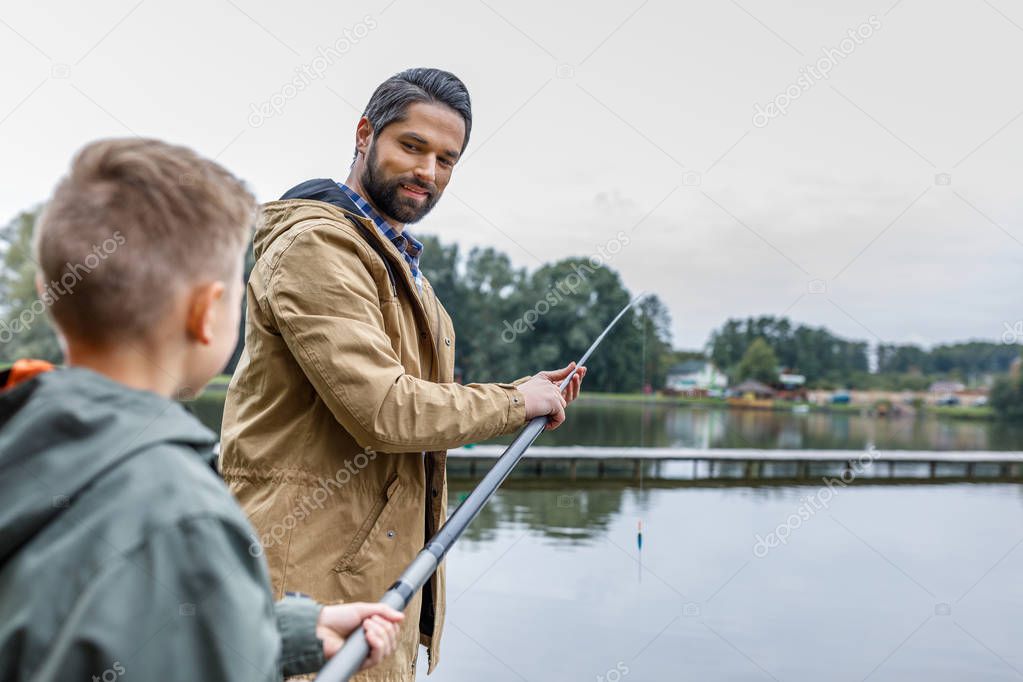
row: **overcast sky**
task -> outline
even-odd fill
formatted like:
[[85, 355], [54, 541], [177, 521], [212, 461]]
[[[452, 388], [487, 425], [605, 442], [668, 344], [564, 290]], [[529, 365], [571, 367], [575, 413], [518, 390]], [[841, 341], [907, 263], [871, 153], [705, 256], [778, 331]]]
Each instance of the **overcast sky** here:
[[[257, 0], [109, 0], [91, 3], [20, 3], [0, 8], [0, 57], [4, 64], [0, 103], [0, 220], [45, 200], [76, 149], [94, 138], [137, 134], [185, 144], [221, 162], [248, 181], [261, 200], [271, 200], [304, 178], [346, 175], [359, 111], [379, 81], [410, 65], [451, 69], [467, 83], [474, 101], [473, 138], [439, 207], [415, 229], [463, 245], [494, 245], [526, 268], [568, 256], [590, 256], [625, 230], [631, 242], [610, 261], [630, 289], [656, 292], [671, 309], [676, 346], [698, 348], [728, 316], [776, 314], [868, 341], [936, 343], [977, 337], [996, 341], [1023, 313], [1023, 216], [1020, 181], [1023, 176], [1023, 6], [1004, 0], [844, 2], [590, 2], [474, 1], [276, 2]], [[299, 91], [285, 86], [297, 78], [310, 85]]]

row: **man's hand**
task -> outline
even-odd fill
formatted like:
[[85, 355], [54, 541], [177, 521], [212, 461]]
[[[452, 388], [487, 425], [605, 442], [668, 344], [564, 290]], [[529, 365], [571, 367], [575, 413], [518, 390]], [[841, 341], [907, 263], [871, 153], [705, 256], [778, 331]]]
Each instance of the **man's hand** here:
[[363, 626], [370, 649], [370, 653], [361, 669], [365, 669], [378, 664], [395, 650], [400, 624], [405, 615], [381, 603], [359, 603], [323, 606], [315, 629], [317, 637], [322, 640], [325, 658], [329, 659], [340, 649], [346, 639], [359, 625]]
[[563, 392], [557, 388], [575, 367], [573, 362], [563, 368], [550, 371], [542, 371], [523, 383], [518, 385], [517, 389], [524, 394], [527, 421], [539, 416], [549, 416], [545, 429], [550, 430], [558, 428], [565, 420], [565, 407], [579, 396], [582, 380], [586, 372], [586, 366], [581, 366]]

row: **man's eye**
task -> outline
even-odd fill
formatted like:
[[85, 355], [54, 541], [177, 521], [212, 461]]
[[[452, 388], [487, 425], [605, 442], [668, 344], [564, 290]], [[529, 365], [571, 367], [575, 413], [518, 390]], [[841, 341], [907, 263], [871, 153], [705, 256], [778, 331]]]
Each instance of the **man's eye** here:
[[411, 144], [406, 142], [402, 142], [402, 144], [407, 150], [411, 151], [415, 151], [416, 147], [415, 146]]

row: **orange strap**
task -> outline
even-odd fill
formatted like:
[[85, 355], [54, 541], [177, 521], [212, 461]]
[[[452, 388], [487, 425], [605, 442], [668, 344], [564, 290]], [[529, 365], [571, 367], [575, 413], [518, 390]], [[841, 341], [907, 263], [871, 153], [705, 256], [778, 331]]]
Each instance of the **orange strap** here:
[[24, 381], [31, 379], [37, 375], [54, 369], [54, 365], [44, 360], [26, 359], [19, 359], [10, 368], [4, 390], [9, 389]]

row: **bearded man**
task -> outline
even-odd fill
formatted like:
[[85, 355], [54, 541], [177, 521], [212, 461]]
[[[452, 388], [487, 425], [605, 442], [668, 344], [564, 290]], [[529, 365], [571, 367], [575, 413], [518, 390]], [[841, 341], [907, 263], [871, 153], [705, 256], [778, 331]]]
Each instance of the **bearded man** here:
[[[578, 395], [584, 367], [562, 393], [557, 386], [574, 365], [506, 383], [460, 385], [454, 382], [455, 334], [451, 321], [420, 268], [423, 245], [405, 228], [423, 218], [440, 199], [469, 140], [472, 119], [469, 93], [460, 79], [442, 70], [416, 67], [387, 79], [373, 94], [357, 126], [355, 159], [343, 184], [325, 178], [304, 182], [264, 207], [264, 219], [253, 240], [256, 263], [247, 286], [246, 347], [228, 392], [223, 424], [221, 471], [259, 533], [277, 595], [296, 590], [325, 603], [377, 600], [446, 519], [446, 450], [517, 430], [535, 416], [549, 416], [548, 429], [563, 423], [565, 406]], [[408, 607], [395, 654], [358, 680], [413, 681], [419, 643], [427, 647], [430, 673], [436, 668], [445, 606], [444, 565]]]

